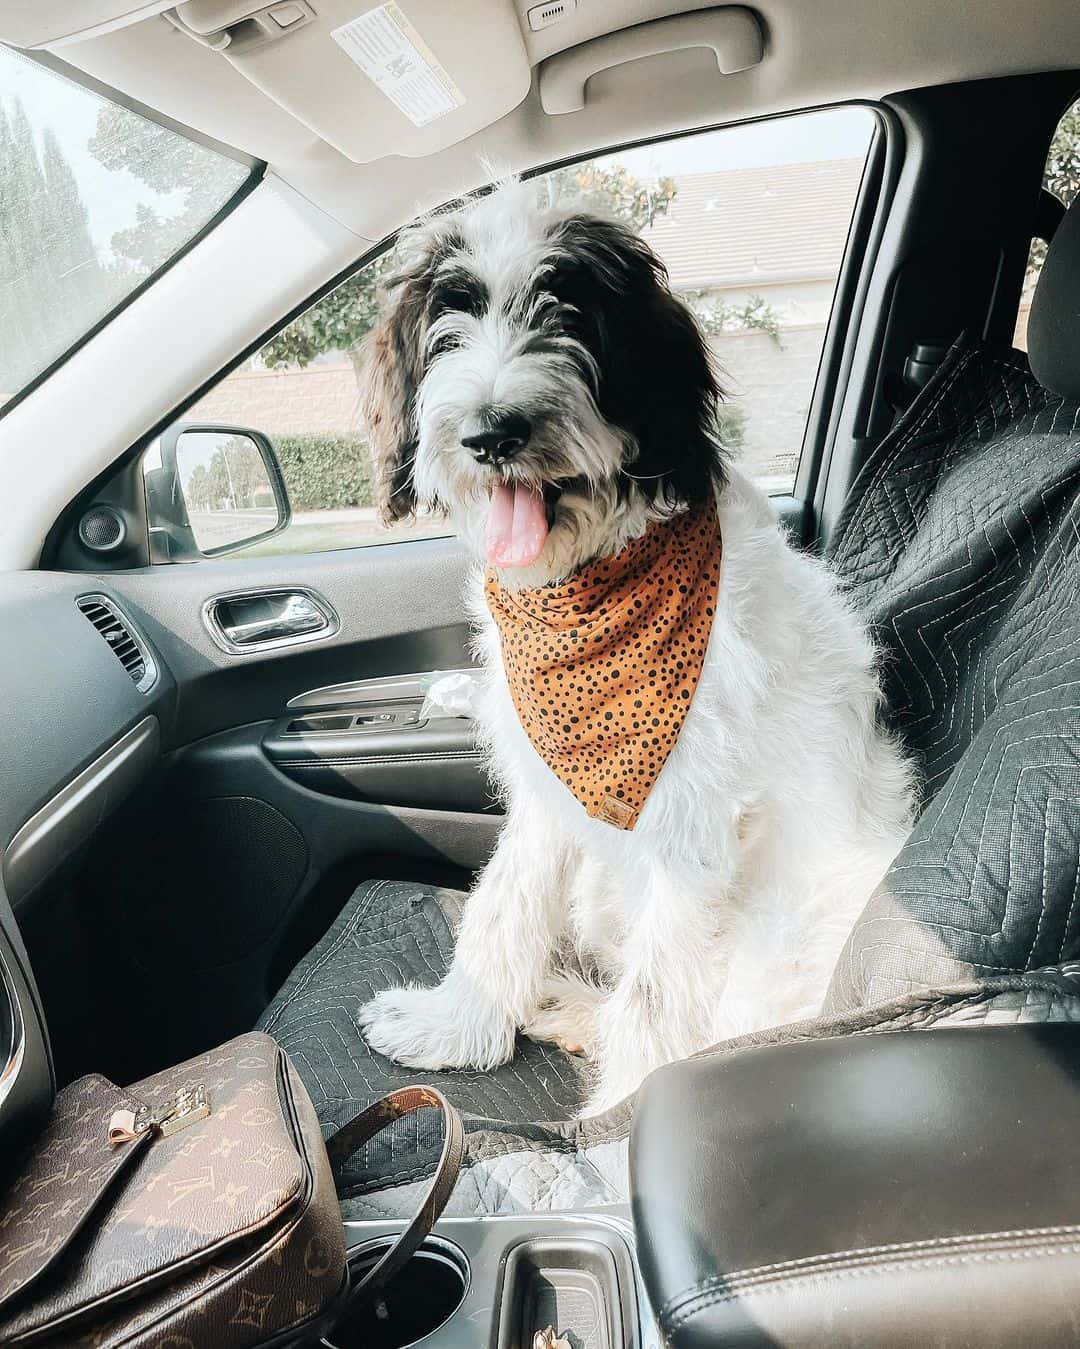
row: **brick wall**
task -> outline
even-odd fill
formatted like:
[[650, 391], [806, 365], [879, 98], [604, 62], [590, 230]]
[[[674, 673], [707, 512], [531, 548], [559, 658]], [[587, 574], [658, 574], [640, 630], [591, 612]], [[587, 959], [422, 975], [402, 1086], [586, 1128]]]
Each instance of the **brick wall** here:
[[318, 364], [301, 369], [275, 370], [241, 370], [229, 376], [201, 400], [187, 415], [190, 420], [219, 420], [253, 428], [271, 434], [299, 434], [311, 432], [350, 433], [357, 429], [360, 419], [357, 385], [352, 365], [346, 361], [339, 364]]

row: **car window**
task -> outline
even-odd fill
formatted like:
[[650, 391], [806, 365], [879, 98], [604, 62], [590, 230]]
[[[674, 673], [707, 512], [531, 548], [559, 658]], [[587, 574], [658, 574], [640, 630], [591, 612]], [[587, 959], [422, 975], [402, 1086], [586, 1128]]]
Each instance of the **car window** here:
[[[1068, 208], [1080, 190], [1080, 101], [1076, 101], [1066, 112], [1059, 123], [1051, 144], [1044, 169], [1042, 186]], [[1036, 237], [1031, 244], [1013, 341], [1013, 345], [1020, 350], [1027, 352], [1027, 324], [1035, 289], [1047, 251], [1047, 242]]]
[[[875, 121], [868, 109], [852, 108], [823, 111], [673, 139], [597, 157], [539, 176], [538, 187], [551, 202], [576, 200], [621, 217], [639, 231], [667, 265], [672, 287], [693, 307], [710, 338], [728, 396], [721, 412], [723, 437], [734, 456], [771, 493], [791, 492], [846, 238]], [[363, 340], [374, 322], [378, 281], [393, 264], [392, 255], [383, 255], [307, 310], [186, 413], [184, 420], [255, 428], [267, 435], [276, 447], [294, 512], [289, 528], [247, 550], [251, 554], [313, 551], [446, 533], [440, 519], [419, 518], [386, 530], [377, 520], [359, 411]]]
[[0, 45], [0, 413], [194, 237], [230, 199], [250, 175], [251, 167], [188, 139], [90, 91], [26, 57]]

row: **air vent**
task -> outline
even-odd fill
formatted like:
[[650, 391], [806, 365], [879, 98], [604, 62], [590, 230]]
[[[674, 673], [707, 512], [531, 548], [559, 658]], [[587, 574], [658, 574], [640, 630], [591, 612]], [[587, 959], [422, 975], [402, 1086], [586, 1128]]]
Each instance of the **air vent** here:
[[574, 13], [577, 7], [577, 0], [551, 0], [551, 2], [533, 6], [528, 11], [528, 17], [530, 28], [534, 31], [540, 31], [560, 22]]
[[140, 692], [147, 692], [155, 682], [157, 673], [154, 662], [143, 644], [136, 635], [130, 621], [123, 616], [112, 601], [99, 594], [80, 596], [76, 602], [78, 607], [107, 642]]

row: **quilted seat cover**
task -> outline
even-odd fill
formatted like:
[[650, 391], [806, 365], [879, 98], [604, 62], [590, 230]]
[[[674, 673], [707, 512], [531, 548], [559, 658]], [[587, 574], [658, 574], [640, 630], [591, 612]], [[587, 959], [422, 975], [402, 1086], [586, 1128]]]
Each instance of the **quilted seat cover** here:
[[875, 1003], [910, 991], [1052, 965], [1075, 957], [1080, 942], [1080, 405], [1044, 390], [1034, 379], [1021, 352], [958, 343], [928, 387], [863, 469], [839, 523], [831, 558], [882, 645], [888, 720], [916, 758], [924, 781], [924, 809], [910, 839], [860, 919], [835, 972], [827, 1008], [837, 1012]]

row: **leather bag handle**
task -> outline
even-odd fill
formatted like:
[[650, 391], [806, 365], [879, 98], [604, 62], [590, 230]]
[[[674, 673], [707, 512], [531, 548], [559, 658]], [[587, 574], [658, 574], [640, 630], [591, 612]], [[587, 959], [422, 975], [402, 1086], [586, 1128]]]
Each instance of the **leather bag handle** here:
[[339, 1129], [325, 1141], [331, 1164], [343, 1162], [377, 1134], [400, 1118], [424, 1108], [437, 1108], [444, 1116], [444, 1137], [442, 1151], [431, 1183], [415, 1216], [397, 1240], [354, 1289], [354, 1295], [372, 1293], [383, 1287], [400, 1271], [430, 1233], [444, 1209], [460, 1173], [465, 1147], [464, 1127], [460, 1115], [439, 1090], [429, 1086], [413, 1086], [392, 1091]]

